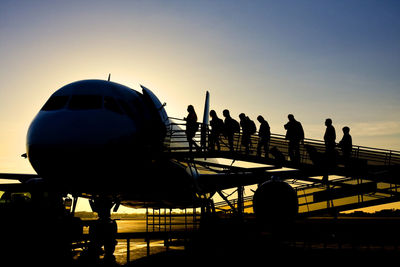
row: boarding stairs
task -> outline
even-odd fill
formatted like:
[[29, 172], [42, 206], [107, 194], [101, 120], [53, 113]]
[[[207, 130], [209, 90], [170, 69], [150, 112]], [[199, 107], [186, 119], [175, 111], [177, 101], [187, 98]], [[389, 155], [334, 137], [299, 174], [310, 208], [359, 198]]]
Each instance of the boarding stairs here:
[[[221, 151], [211, 150], [207, 147], [208, 142], [204, 138], [204, 130], [208, 130], [207, 126], [200, 124], [199, 130], [194, 139], [199, 145], [201, 149], [190, 152], [184, 130], [185, 122], [178, 119], [171, 118], [171, 125], [165, 147], [172, 157], [185, 161], [201, 158], [220, 158], [253, 163], [266, 164], [268, 170], [273, 169], [277, 170], [283, 180], [287, 182], [297, 191], [300, 215], [306, 216], [344, 211], [400, 201], [400, 151], [382, 149], [353, 145], [351, 163], [346, 166], [342, 159], [340, 149], [337, 147], [337, 156], [334, 166], [323, 164], [325, 147], [323, 140], [307, 139], [300, 146], [300, 163], [296, 164], [290, 161], [288, 153], [288, 143], [283, 135], [271, 134], [270, 149], [275, 148], [278, 152], [275, 157], [270, 154], [267, 160], [264, 155], [257, 156], [258, 135], [252, 135], [251, 140], [250, 151], [247, 155], [241, 144], [241, 133], [235, 134], [234, 139], [235, 152], [229, 152], [228, 141], [224, 136], [220, 136]], [[228, 212], [234, 206], [241, 205], [246, 210], [252, 210], [252, 196], [246, 196], [239, 199], [231, 199], [231, 205], [227, 205], [225, 201], [215, 203], [216, 210]], [[219, 166], [231, 173], [237, 171], [226, 166]], [[279, 170], [288, 170], [288, 175], [284, 175], [284, 172]], [[323, 176], [327, 176], [328, 180], [322, 180]], [[242, 185], [249, 185], [245, 180]], [[272, 176], [266, 176], [267, 181]]]

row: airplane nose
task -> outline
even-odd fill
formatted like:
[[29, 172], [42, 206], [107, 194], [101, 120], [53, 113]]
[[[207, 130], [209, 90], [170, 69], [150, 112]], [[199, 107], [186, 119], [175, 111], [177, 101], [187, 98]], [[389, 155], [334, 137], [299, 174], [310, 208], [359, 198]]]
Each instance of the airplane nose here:
[[118, 143], [124, 138], [132, 142], [139, 131], [138, 126], [134, 121], [116, 117], [104, 116], [101, 111], [95, 112], [77, 112], [73, 113], [67, 111], [49, 114], [45, 112], [37, 116], [32, 123], [28, 131], [27, 140], [28, 144], [65, 145], [102, 145], [110, 143]]
[[64, 111], [62, 112], [40, 112], [33, 121], [28, 131], [27, 140], [27, 154], [32, 166], [42, 177], [58, 175], [62, 173], [76, 176], [77, 173], [88, 175], [96, 170], [96, 175], [102, 172], [109, 172], [104, 169], [116, 162], [124, 162], [133, 155], [135, 151], [140, 151], [140, 131], [140, 127], [134, 123], [134, 121], [116, 117], [111, 117], [101, 111], [96, 112], [77, 112]]

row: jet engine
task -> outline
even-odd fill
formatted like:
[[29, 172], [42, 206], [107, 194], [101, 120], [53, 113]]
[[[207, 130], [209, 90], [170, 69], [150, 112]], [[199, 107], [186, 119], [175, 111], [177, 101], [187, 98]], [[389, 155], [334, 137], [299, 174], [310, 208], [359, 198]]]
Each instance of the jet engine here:
[[281, 181], [274, 181], [272, 180], [262, 183], [255, 192], [253, 198], [253, 209], [257, 219], [261, 223], [265, 225], [284, 225], [294, 220], [298, 213], [298, 201], [296, 192], [288, 183]]

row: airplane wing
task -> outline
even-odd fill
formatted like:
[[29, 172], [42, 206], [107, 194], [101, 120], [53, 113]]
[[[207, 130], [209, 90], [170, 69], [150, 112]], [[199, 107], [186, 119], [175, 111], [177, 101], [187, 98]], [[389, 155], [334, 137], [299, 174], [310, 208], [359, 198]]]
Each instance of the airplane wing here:
[[0, 173], [0, 191], [9, 192], [26, 192], [34, 190], [43, 190], [48, 188], [44, 188], [43, 183], [41, 183], [42, 179], [39, 175], [35, 174], [10, 173]]
[[4, 179], [9, 180], [18, 181], [22, 183], [24, 183], [32, 179], [41, 178], [36, 174], [28, 174], [10, 173], [0, 173], [0, 179]]

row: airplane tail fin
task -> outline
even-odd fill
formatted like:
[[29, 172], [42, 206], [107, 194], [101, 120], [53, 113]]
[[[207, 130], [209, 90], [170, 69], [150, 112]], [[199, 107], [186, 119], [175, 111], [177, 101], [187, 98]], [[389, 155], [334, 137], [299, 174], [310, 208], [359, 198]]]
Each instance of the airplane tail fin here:
[[206, 94], [204, 110], [203, 116], [203, 120], [201, 130], [201, 146], [202, 150], [205, 150], [207, 146], [207, 135], [209, 124], [209, 101], [210, 95], [208, 91], [207, 90]]

